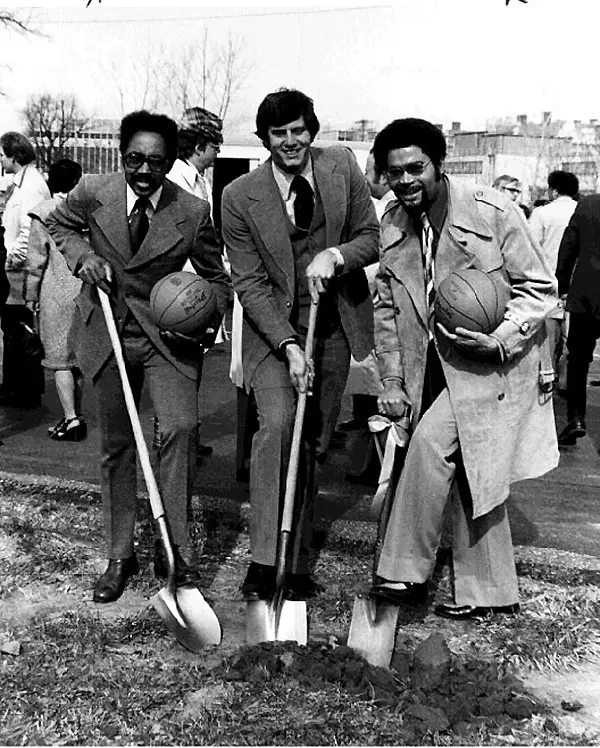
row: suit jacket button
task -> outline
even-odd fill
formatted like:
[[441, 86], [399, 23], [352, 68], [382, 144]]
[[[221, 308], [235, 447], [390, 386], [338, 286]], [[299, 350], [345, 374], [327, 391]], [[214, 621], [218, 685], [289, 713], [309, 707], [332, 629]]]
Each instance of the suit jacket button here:
[[498, 400], [501, 401], [505, 398], [505, 394], [506, 393], [502, 392], [498, 395]]
[[394, 313], [395, 315], [399, 315], [400, 313], [400, 308], [397, 306], [395, 306], [394, 309]]
[[286, 302], [286, 307], [291, 307], [291, 302], [287, 301], [289, 302]]

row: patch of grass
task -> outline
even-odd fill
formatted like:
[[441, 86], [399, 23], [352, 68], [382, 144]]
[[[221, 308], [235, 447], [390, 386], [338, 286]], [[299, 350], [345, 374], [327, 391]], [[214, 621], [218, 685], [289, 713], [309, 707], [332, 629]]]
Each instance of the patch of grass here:
[[[157, 589], [150, 568], [154, 538], [149, 508], [142, 502], [136, 538], [142, 573], [131, 580], [118, 608], [96, 608], [89, 603], [90, 588], [102, 562], [102, 522], [100, 498], [93, 492], [37, 487], [28, 492], [23, 485], [4, 485], [0, 500], [0, 537], [10, 538], [14, 550], [0, 559], [0, 639], [19, 639], [22, 649], [18, 656], [0, 655], [0, 744], [155, 745], [531, 745], [594, 745], [594, 740], [544, 728], [546, 716], [538, 714], [519, 720], [505, 714], [474, 714], [435, 730], [439, 697], [423, 698], [393, 673], [379, 677], [344, 649], [355, 592], [371, 578], [372, 556], [361, 546], [356, 554], [347, 546], [325, 544], [315, 559], [317, 576], [326, 584], [326, 593], [310, 603], [311, 644], [307, 650], [283, 650], [285, 668], [271, 670], [268, 658], [240, 677], [229, 677], [243, 653], [241, 636], [196, 657], [180, 648], [144, 598]], [[474, 656], [483, 669], [477, 677], [486, 686], [527, 667], [558, 668], [581, 658], [596, 645], [600, 590], [583, 586], [552, 585], [522, 576], [523, 614], [483, 626], [459, 626], [427, 614], [401, 620], [398, 634], [413, 648], [433, 633], [442, 633], [454, 653], [455, 678], [464, 676], [463, 668]], [[237, 588], [248, 560], [247, 516], [231, 501], [220, 512], [195, 500], [192, 509], [192, 556], [200, 569], [207, 596], [215, 595], [225, 618], [243, 615]], [[435, 596], [447, 595], [449, 588], [447, 566], [436, 570]], [[336, 650], [340, 653], [339, 672], [327, 659], [308, 676], [299, 663], [317, 663]], [[425, 706], [425, 722], [407, 711], [414, 704]], [[32, 606], [32, 615], [20, 615], [22, 606]], [[443, 708], [452, 716], [452, 703]], [[494, 681], [491, 664], [498, 668]]]

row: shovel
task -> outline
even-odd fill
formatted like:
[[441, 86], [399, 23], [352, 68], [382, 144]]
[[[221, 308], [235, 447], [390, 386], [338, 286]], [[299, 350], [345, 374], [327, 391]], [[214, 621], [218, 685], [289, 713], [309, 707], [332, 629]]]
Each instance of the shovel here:
[[[389, 668], [393, 654], [397, 622], [399, 611], [398, 606], [390, 602], [378, 601], [368, 595], [355, 597], [347, 645], [358, 652], [372, 665]], [[376, 512], [378, 516], [377, 536], [374, 557], [374, 571], [377, 567], [399, 477], [404, 461], [410, 425], [410, 410], [401, 418], [392, 423], [383, 416], [372, 416], [369, 420], [369, 428], [374, 433], [375, 443], [382, 467], [382, 480], [384, 471], [388, 472], [390, 478], [385, 485], [381, 485], [373, 501], [372, 511]], [[387, 426], [389, 430], [385, 452], [382, 448], [377, 433]]]
[[109, 299], [105, 292], [98, 289], [101, 304], [122, 382], [123, 390], [144, 478], [148, 491], [153, 516], [159, 527], [161, 540], [165, 553], [168, 571], [166, 586], [151, 598], [151, 603], [167, 627], [181, 644], [190, 651], [196, 653], [206, 646], [219, 644], [221, 640], [221, 626], [214, 612], [197, 588], [191, 585], [177, 587], [175, 557], [163, 504], [151, 465], [148, 451], [127, 373], [121, 345]]
[[[304, 646], [308, 641], [306, 601], [292, 601], [283, 599], [287, 552], [291, 532], [304, 418], [308, 391], [298, 394], [289, 464], [287, 474], [284, 503], [280, 530], [276, 572], [275, 589], [271, 599], [248, 602], [246, 622], [246, 643], [251, 645], [267, 641], [294, 641]], [[305, 354], [308, 364], [312, 367], [312, 360], [318, 303], [313, 301], [311, 304]]]

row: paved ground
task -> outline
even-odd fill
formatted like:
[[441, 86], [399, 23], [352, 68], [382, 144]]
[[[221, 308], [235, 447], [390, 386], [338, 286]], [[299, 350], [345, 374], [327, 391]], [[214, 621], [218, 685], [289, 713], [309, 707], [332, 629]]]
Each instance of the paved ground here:
[[[588, 420], [589, 435], [562, 452], [559, 466], [543, 478], [516, 484], [511, 495], [510, 511], [515, 543], [522, 546], [548, 547], [600, 557], [600, 389], [600, 360], [596, 359], [591, 367], [588, 390], [589, 407]], [[38, 411], [29, 412], [6, 408], [0, 409], [0, 472], [71, 479], [93, 484], [99, 484], [98, 441], [93, 395], [88, 387], [84, 399], [84, 411], [89, 424], [89, 435], [86, 441], [73, 444], [56, 443], [47, 437], [47, 428], [57, 420], [60, 410], [52, 380], [48, 379], [43, 405]], [[196, 489], [200, 495], [245, 501], [249, 498], [246, 487], [235, 480], [236, 392], [228, 377], [229, 343], [214, 348], [207, 357], [200, 403], [204, 419], [203, 441], [212, 445], [215, 452], [200, 467]], [[344, 476], [352, 467], [356, 436], [352, 434], [346, 446], [333, 451], [322, 483], [323, 495], [320, 510], [328, 522], [368, 520], [371, 488], [349, 484]], [[144, 430], [150, 437], [153, 422], [147, 397], [142, 401], [141, 418]], [[565, 421], [565, 400], [555, 396], [556, 428], [561, 429]], [[342, 417], [349, 415], [350, 401], [346, 397]]]

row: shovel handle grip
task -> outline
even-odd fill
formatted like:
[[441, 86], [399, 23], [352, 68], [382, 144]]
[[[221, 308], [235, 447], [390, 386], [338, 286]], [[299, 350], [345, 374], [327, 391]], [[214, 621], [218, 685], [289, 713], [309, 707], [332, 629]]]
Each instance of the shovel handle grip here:
[[131, 423], [135, 441], [145, 482], [148, 490], [153, 517], [158, 520], [165, 515], [164, 508], [150, 461], [148, 450], [141, 426], [137, 409], [127, 373], [125, 362], [120, 341], [108, 295], [98, 287], [98, 292], [108, 331], [120, 374], [127, 410]]

